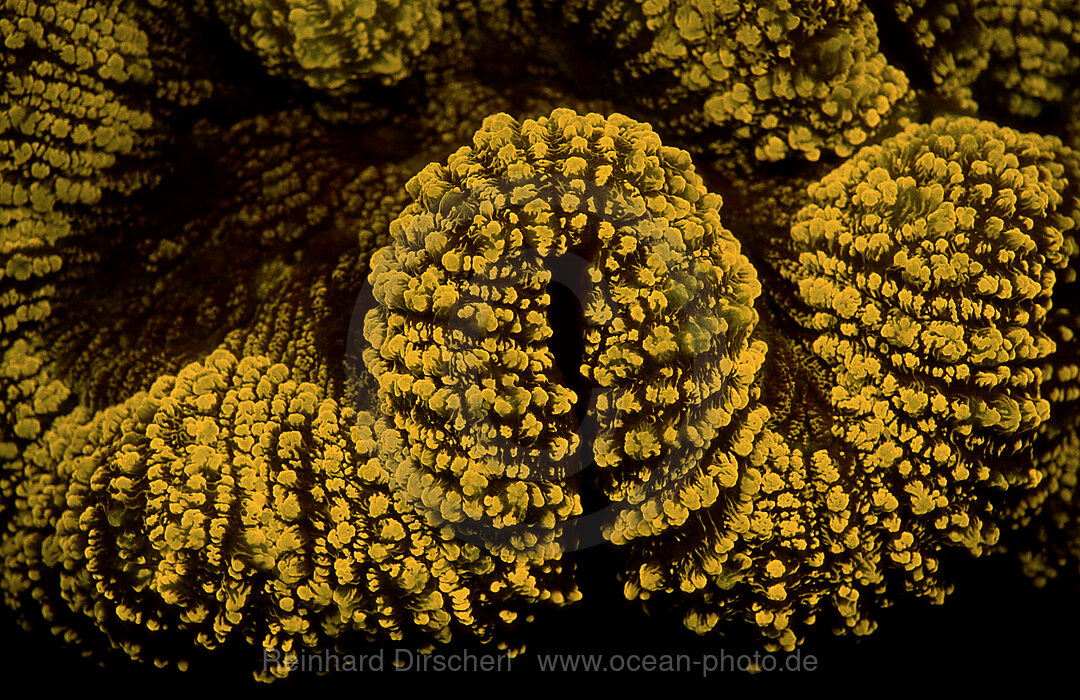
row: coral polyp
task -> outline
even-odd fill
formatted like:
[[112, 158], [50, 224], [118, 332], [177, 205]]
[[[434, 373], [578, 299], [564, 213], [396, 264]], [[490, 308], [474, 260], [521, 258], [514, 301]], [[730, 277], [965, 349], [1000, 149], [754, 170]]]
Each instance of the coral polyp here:
[[741, 633], [767, 651], [789, 652], [828, 633], [870, 635], [888, 607], [947, 602], [957, 561], [1009, 557], [1038, 587], [1080, 571], [1077, 258], [1080, 254], [1080, 17], [1073, 3], [1055, 0], [727, 1], [372, 0], [0, 0], [0, 595], [14, 617], [111, 666], [120, 657], [196, 671], [233, 653], [262, 681], [287, 677], [307, 655], [404, 645], [424, 653], [475, 642], [514, 656], [530, 646], [530, 623], [593, 602], [597, 565], [629, 617], [640, 612], [711, 639]]

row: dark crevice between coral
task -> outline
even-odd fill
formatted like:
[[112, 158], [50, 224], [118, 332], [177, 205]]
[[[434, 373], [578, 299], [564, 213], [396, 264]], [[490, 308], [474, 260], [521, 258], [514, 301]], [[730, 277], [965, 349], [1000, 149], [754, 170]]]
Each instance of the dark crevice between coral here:
[[314, 93], [307, 92], [288, 80], [268, 75], [259, 60], [233, 41], [226, 28], [218, 23], [209, 23], [201, 27], [203, 31], [198, 38], [201, 46], [214, 47], [213, 66], [215, 91], [211, 96], [195, 105], [169, 110], [169, 116], [177, 133], [189, 133], [195, 123], [205, 120], [221, 125], [228, 125], [258, 115], [281, 111], [283, 103], [310, 100]]
[[926, 93], [935, 92], [936, 86], [932, 71], [919, 46], [913, 31], [899, 19], [894, 5], [888, 0], [866, 0], [867, 5], [873, 14], [878, 28], [879, 46], [889, 63], [903, 71], [914, 88]]
[[[592, 245], [579, 245], [560, 255], [550, 255], [542, 260], [544, 268], [552, 274], [546, 290], [549, 296], [548, 319], [552, 332], [548, 347], [555, 359], [552, 381], [573, 390], [576, 396], [571, 427], [580, 439], [577, 455], [578, 474], [574, 475], [572, 485], [578, 491], [584, 513], [596, 512], [610, 505], [598, 483], [598, 476], [593, 457], [593, 445], [597, 432], [597, 421], [594, 411], [597, 388], [581, 374], [581, 367], [586, 358], [585, 335], [588, 327], [584, 308], [591, 290], [588, 270], [595, 260], [598, 250], [598, 241], [594, 240]], [[578, 538], [576, 531], [570, 537]]]
[[761, 402], [770, 408], [770, 425], [806, 455], [821, 449], [828, 449], [837, 458], [838, 464], [849, 464], [851, 460], [842, 456], [850, 451], [832, 432], [834, 418], [827, 394], [828, 388], [833, 384], [832, 371], [816, 357], [810, 347], [813, 338], [790, 317], [785, 309], [769, 296], [762, 296], [757, 306], [760, 316], [758, 334], [768, 345], [765, 363], [760, 374]]
[[584, 305], [587, 292], [588, 268], [585, 260], [575, 255], [549, 256], [544, 260], [545, 268], [553, 274], [547, 290], [551, 300], [548, 310], [548, 318], [553, 334], [547, 345], [555, 357], [556, 382], [568, 387], [574, 391], [577, 399], [574, 405], [574, 428], [579, 427], [583, 422], [588, 406], [589, 390], [580, 369], [585, 354], [584, 339], [585, 326]]
[[[631, 4], [623, 7], [633, 15], [626, 19], [624, 28], [633, 32], [633, 37], [621, 36], [617, 46], [596, 36], [594, 24], [610, 24], [611, 5], [600, 3], [591, 8], [578, 7], [574, 22], [568, 23], [559, 5], [555, 3], [536, 6], [532, 17], [518, 16], [519, 25], [535, 30], [539, 41], [534, 51], [562, 77], [568, 91], [579, 98], [615, 101], [634, 106], [644, 93], [662, 94], [677, 86], [677, 82], [652, 76], [647, 79], [636, 78], [630, 85], [613, 78], [613, 70], [631, 59], [647, 53], [654, 40], [653, 34], [645, 28], [645, 15]], [[520, 84], [520, 74], [508, 71], [504, 60], [486, 60], [478, 62], [481, 76], [492, 66], [498, 66], [509, 78], [508, 85]], [[636, 108], [627, 108], [626, 114], [645, 123], [650, 121], [648, 112]], [[536, 58], [534, 54], [518, 52], [520, 56], [530, 61]], [[493, 44], [488, 50], [495, 47], [505, 53], [506, 45]]]

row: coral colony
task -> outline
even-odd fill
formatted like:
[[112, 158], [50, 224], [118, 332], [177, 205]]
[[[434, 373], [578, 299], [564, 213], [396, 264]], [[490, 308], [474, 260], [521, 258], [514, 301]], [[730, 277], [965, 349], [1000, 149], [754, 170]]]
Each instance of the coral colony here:
[[[624, 592], [707, 636], [735, 627], [757, 630], [764, 648], [791, 651], [811, 633], [872, 633], [875, 613], [901, 596], [945, 600], [944, 554], [1011, 552], [1037, 584], [1076, 564], [1080, 549], [1080, 371], [1076, 277], [1080, 199], [1080, 5], [1070, 0], [122, 0], [0, 0], [0, 592], [21, 620], [83, 649], [113, 648], [136, 659], [186, 667], [208, 650], [239, 644], [274, 662], [251, 670], [266, 681], [319, 661], [355, 638], [436, 652], [449, 639], [491, 643], [493, 654], [528, 644], [528, 620], [580, 600], [572, 552], [599, 543], [619, 558]], [[579, 297], [565, 308], [553, 300], [558, 284]]]

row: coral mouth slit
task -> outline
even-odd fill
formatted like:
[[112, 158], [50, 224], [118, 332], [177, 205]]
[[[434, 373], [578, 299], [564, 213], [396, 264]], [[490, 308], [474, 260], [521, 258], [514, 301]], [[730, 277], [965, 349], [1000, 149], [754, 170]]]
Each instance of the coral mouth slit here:
[[[577, 397], [573, 405], [574, 429], [579, 429], [585, 420], [589, 405], [590, 391], [586, 379], [581, 372], [581, 365], [585, 355], [584, 333], [586, 329], [584, 302], [587, 294], [589, 258], [580, 256], [578, 252], [571, 250], [568, 254], [548, 257], [543, 260], [543, 267], [553, 275], [546, 291], [552, 299], [547, 312], [552, 333], [548, 346], [555, 358], [555, 380], [573, 391]], [[582, 450], [587, 454], [590, 445], [583, 440]]]

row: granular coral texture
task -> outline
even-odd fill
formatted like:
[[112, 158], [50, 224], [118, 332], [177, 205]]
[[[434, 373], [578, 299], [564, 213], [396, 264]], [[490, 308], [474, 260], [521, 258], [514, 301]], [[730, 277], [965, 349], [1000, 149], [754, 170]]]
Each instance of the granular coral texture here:
[[5, 39], [0, 61], [5, 79], [0, 101], [0, 253], [3, 257], [0, 298], [4, 337], [48, 316], [56, 299], [72, 292], [68, 281], [84, 273], [85, 264], [98, 258], [110, 244], [100, 239], [101, 248], [77, 243], [75, 239], [91, 235], [89, 221], [72, 222], [106, 199], [128, 194], [147, 185], [154, 178], [149, 168], [160, 134], [154, 131], [154, 122], [143, 101], [129, 99], [126, 84], [139, 85], [145, 90], [151, 77], [146, 38], [114, 3], [101, 7], [81, 3], [39, 4], [27, 1], [6, 0], [0, 8], [0, 31]]
[[674, 137], [708, 145], [724, 168], [789, 158], [816, 160], [824, 154], [846, 156], [877, 131], [907, 91], [908, 79], [879, 52], [875, 18], [864, 4], [847, 0], [807, 4], [674, 1], [664, 2], [630, 0], [611, 3], [585, 0], [553, 4], [549, 12], [595, 45], [629, 103]]
[[[90, 422], [63, 421], [45, 443], [64, 480], [45, 467], [39, 480], [26, 482], [20, 536], [6, 553], [5, 571], [25, 571], [26, 580], [50, 581], [49, 567], [58, 567], [63, 605], [93, 621], [112, 643], [134, 657], [154, 657], [154, 646], [179, 635], [193, 648], [213, 648], [237, 638], [284, 655], [301, 647], [315, 649], [351, 630], [398, 640], [411, 629], [426, 630], [428, 638], [447, 638], [456, 625], [482, 637], [517, 617], [515, 603], [564, 594], [545, 586], [558, 566], [532, 572], [494, 560], [483, 549], [456, 541], [395, 510], [386, 475], [374, 458], [377, 430], [371, 415], [358, 415], [324, 396], [315, 384], [295, 381], [286, 367], [263, 356], [236, 357], [222, 349], [94, 417]], [[38, 586], [29, 594], [48, 602], [50, 593]], [[43, 521], [30, 516], [55, 511]]]
[[[912, 594], [940, 602], [951, 588], [939, 569], [944, 550], [958, 547], [978, 556], [995, 549], [1002, 529], [1036, 523], [1048, 548], [1022, 551], [1030, 572], [1040, 576], [1075, 552], [1075, 522], [1069, 512], [1075, 478], [1075, 363], [1070, 312], [1052, 307], [1070, 297], [1054, 289], [1059, 277], [1067, 283], [1075, 273], [1076, 160], [1059, 142], [963, 117], [912, 125], [903, 133], [862, 151], [808, 189], [809, 203], [795, 215], [790, 232], [798, 263], [781, 268], [796, 289], [795, 305], [764, 314], [756, 335], [769, 346], [756, 394], [762, 405], [752, 438], [736, 460], [734, 492], [688, 520], [680, 532], [629, 546], [626, 588], [629, 597], [673, 599], [690, 628], [705, 632], [733, 618], [745, 617], [778, 647], [790, 648], [816, 623], [864, 635], [876, 628], [873, 611]], [[806, 329], [788, 327], [794, 318]]]
[[[1080, 533], [1078, 529], [1075, 496], [1078, 486], [1080, 458], [1080, 359], [1077, 347], [1080, 324], [1074, 311], [1054, 310], [1047, 322], [1057, 347], [1043, 390], [1051, 404], [1051, 418], [1040, 427], [1033, 449], [1039, 472], [1039, 481], [1032, 489], [1016, 494], [1009, 504], [1010, 530], [1003, 535], [1003, 549], [1019, 552], [1026, 573], [1040, 586], [1063, 572], [1074, 568], [1080, 552]], [[1036, 534], [1034, 546], [1030, 540], [1031, 532]]]
[[[10, 517], [15, 501], [15, 494], [22, 487], [23, 475], [29, 465], [25, 450], [36, 442], [57, 416], [66, 414], [71, 407], [72, 394], [65, 384], [51, 375], [46, 368], [41, 349], [20, 338], [3, 350], [2, 380], [3, 400], [0, 406], [3, 416], [2, 431], [0, 435], [0, 452], [3, 469], [0, 473], [0, 516]], [[10, 576], [5, 567], [5, 579]]]
[[[378, 209], [394, 210], [401, 205], [391, 197], [406, 179], [365, 151], [364, 139], [355, 139], [323, 124], [306, 110], [290, 110], [243, 121], [225, 130], [199, 123], [184, 155], [192, 172], [205, 171], [199, 180], [177, 177], [185, 190], [166, 187], [107, 232], [125, 243], [104, 260], [91, 284], [99, 291], [91, 300], [69, 307], [44, 332], [60, 357], [70, 357], [73, 385], [84, 391], [95, 406], [107, 405], [146, 387], [160, 374], [173, 372], [212, 349], [228, 331], [244, 326], [259, 303], [271, 296], [295, 266], [333, 264], [336, 252], [357, 245], [361, 252], [375, 247], [379, 234], [363, 225], [379, 227]], [[125, 315], [102, 324], [115, 308], [124, 308]], [[344, 151], [355, 154], [348, 161], [336, 157]], [[174, 202], [192, 202], [180, 210]]]
[[[456, 633], [513, 649], [511, 628], [539, 602], [566, 604], [581, 596], [559, 562], [504, 561], [427, 523], [400, 505], [372, 451], [375, 417], [355, 411], [346, 399], [344, 341], [351, 306], [368, 270], [369, 253], [389, 239], [389, 226], [409, 198], [404, 184], [421, 164], [446, 156], [454, 130], [475, 130], [484, 115], [511, 105], [499, 92], [467, 80], [446, 85], [445, 104], [409, 94], [396, 103], [416, 108], [408, 120], [399, 122], [387, 107], [361, 102], [263, 105], [265, 84], [244, 89], [227, 82], [243, 73], [190, 70], [139, 32], [144, 25], [159, 41], [178, 29], [163, 19], [186, 9], [154, 6], [103, 20], [101, 36], [77, 27], [72, 36], [102, 42], [129, 31], [138, 80], [95, 66], [57, 74], [86, 86], [74, 96], [92, 95], [71, 129], [48, 120], [65, 116], [64, 89], [12, 81], [4, 93], [4, 184], [5, 296], [11, 309], [4, 341], [0, 492], [4, 598], [26, 624], [43, 617], [53, 631], [87, 650], [114, 647], [135, 658], [182, 665], [208, 649], [249, 645], [286, 654], [352, 639], [406, 640], [424, 648]], [[39, 50], [4, 53], [14, 75], [29, 74], [51, 54]], [[545, 87], [520, 99], [538, 112], [566, 99]], [[13, 22], [32, 39], [41, 33], [28, 16]], [[64, 60], [66, 48], [47, 37], [37, 41]], [[75, 16], [92, 27], [99, 18], [92, 8]], [[243, 94], [255, 95], [251, 105], [232, 104]], [[161, 80], [151, 78], [154, 65], [165, 66]], [[290, 489], [274, 485], [281, 469]], [[196, 7], [190, 22], [207, 21]]]
[[427, 49], [443, 24], [438, 0], [255, 0], [214, 0], [215, 7], [234, 35], [245, 47], [257, 54], [270, 72], [298, 78], [315, 89], [336, 91], [368, 78], [378, 78], [385, 82], [394, 82], [407, 75], [409, 61]]
[[175, 113], [215, 97], [223, 86], [222, 78], [231, 59], [219, 54], [216, 39], [212, 32], [213, 24], [205, 0], [143, 0], [136, 3], [127, 2], [123, 8], [137, 23], [147, 40], [147, 55], [153, 74], [154, 95], [160, 110]]
[[[1050, 418], [1040, 426], [1032, 448], [1038, 472], [1038, 481], [1033, 488], [1014, 494], [1007, 506], [1010, 531], [1003, 541], [1003, 550], [1019, 552], [1026, 571], [1040, 586], [1063, 571], [1074, 568], [1080, 551], [1080, 532], [1077, 527], [1075, 496], [1080, 468], [1080, 354], [1080, 321], [1074, 301], [1077, 297], [1077, 266], [1075, 260], [1058, 276], [1053, 295], [1053, 306], [1044, 324], [1055, 348], [1044, 369], [1041, 391], [1050, 405]], [[1080, 163], [1074, 150], [1063, 155], [1069, 184], [1063, 195], [1075, 202], [1080, 194]], [[1072, 209], [1073, 230], [1080, 229], [1080, 211]], [[1034, 543], [1029, 539], [1034, 534]]]
[[991, 35], [978, 16], [979, 9], [986, 4], [983, 0], [891, 0], [897, 19], [905, 25], [918, 51], [918, 59], [924, 63], [936, 88], [946, 95], [958, 95], [967, 91], [988, 64]]
[[796, 281], [801, 299], [812, 312], [813, 352], [834, 370], [836, 384], [828, 396], [836, 418], [834, 432], [857, 453], [863, 493], [877, 506], [889, 500], [894, 523], [881, 545], [919, 581], [933, 572], [932, 551], [920, 554], [918, 543], [952, 543], [978, 554], [997, 542], [1002, 522], [995, 513], [1008, 487], [1023, 492], [1060, 467], [1031, 449], [1038, 433], [1051, 417], [1051, 395], [1061, 410], [1066, 397], [1044, 385], [1069, 381], [1070, 362], [1055, 353], [1058, 341], [1070, 339], [1068, 324], [1048, 322], [1056, 280], [1076, 261], [1075, 157], [1060, 152], [1060, 142], [965, 118], [915, 125], [882, 145], [868, 148], [809, 190], [813, 202], [797, 215], [791, 236], [803, 249]]
[[953, 560], [1009, 551], [1038, 585], [1076, 569], [1080, 558], [1077, 263], [1080, 16], [1068, 0], [756, 0], [752, 2], [541, 0], [0, 0], [0, 594], [23, 625], [44, 627], [90, 655], [102, 649], [179, 667], [266, 649], [284, 661], [257, 674], [283, 677], [299, 654], [378, 643], [430, 650], [454, 640], [520, 650], [522, 621], [582, 598], [574, 573], [592, 543], [608, 546], [605, 576], [650, 610], [706, 635], [745, 628], [772, 649], [790, 649], [822, 628], [867, 635], [885, 606], [946, 600]]
[[852, 453], [830, 430], [834, 418], [824, 407], [831, 381], [827, 368], [784, 329], [785, 321], [763, 305], [755, 334], [756, 342], [768, 346], [767, 356], [751, 392], [753, 410], [748, 412], [742, 439], [723, 460], [721, 497], [692, 512], [685, 522], [659, 536], [631, 542], [624, 552], [627, 567], [624, 577], [626, 595], [658, 610], [673, 605], [689, 629], [705, 634], [740, 622], [760, 631], [768, 649], [792, 649], [814, 625], [832, 625], [837, 632], [869, 633], [876, 627], [870, 614], [891, 601], [884, 594], [890, 561], [881, 557], [878, 540], [871, 531], [879, 512], [895, 507], [894, 498], [883, 499], [874, 513], [859, 512], [860, 476]]
[[534, 58], [539, 49], [552, 45], [551, 37], [540, 31], [528, 7], [503, 0], [213, 0], [214, 15], [227, 27], [227, 31], [273, 75], [339, 98], [364, 93], [376, 85], [399, 85], [418, 82], [439, 88], [450, 71], [474, 76], [504, 74], [519, 82], [551, 71], [551, 67]]
[[1037, 117], [1050, 107], [1063, 103], [1070, 97], [1080, 81], [1080, 7], [1072, 0], [981, 0], [976, 11], [979, 21], [985, 26], [991, 38], [989, 65], [981, 77], [983, 94], [1008, 113], [1022, 117]]
[[571, 410], [579, 397], [560, 382], [549, 345], [550, 260], [564, 255], [589, 256], [590, 291], [583, 301], [587, 330], [582, 372], [596, 386], [594, 460], [604, 471], [605, 495], [625, 506], [611, 536], [616, 542], [656, 533], [715, 500], [725, 479], [712, 473], [719, 467], [735, 473], [723, 455], [747, 439], [741, 416], [749, 401], [748, 387], [763, 357], [763, 345], [749, 342], [758, 287], [754, 273], [718, 219], [719, 198], [706, 193], [683, 151], [663, 147], [650, 128], [628, 119], [556, 110], [550, 117], [518, 123], [506, 117], [493, 118], [444, 166], [429, 166], [408, 186], [415, 201], [394, 225], [395, 244], [374, 256], [372, 282], [380, 309], [369, 314], [365, 333], [372, 347], [364, 356], [380, 387], [381, 404], [402, 432], [406, 455], [389, 455], [405, 491], [435, 524], [449, 522], [471, 534], [484, 534], [481, 522], [509, 529], [506, 550], [537, 551], [541, 559], [558, 555], [556, 522], [581, 512], [563, 480], [580, 467], [580, 445]]
[[[539, 258], [565, 251], [574, 243], [563, 231], [568, 214], [552, 210], [551, 196], [561, 199], [573, 176], [552, 163], [551, 173], [538, 169], [517, 153], [530, 145], [512, 142], [519, 125], [494, 117], [476, 134], [473, 149], [461, 148], [443, 165], [430, 165], [406, 185], [413, 202], [392, 225], [393, 244], [373, 256], [371, 282], [378, 307], [368, 314], [363, 332], [371, 347], [364, 352], [364, 361], [379, 386], [379, 406], [400, 433], [400, 447], [383, 455], [406, 500], [434, 525], [448, 524], [468, 535], [487, 539], [507, 558], [558, 559], [556, 523], [581, 513], [580, 501], [567, 480], [571, 470], [565, 464], [579, 447], [569, 424], [575, 396], [553, 377], [554, 357], [544, 343], [551, 335], [546, 312], [545, 277]], [[534, 159], [560, 156], [537, 138]], [[565, 194], [574, 213], [580, 198], [568, 189]], [[528, 129], [543, 130], [547, 123], [525, 122]], [[585, 226], [586, 214], [581, 211], [577, 227]], [[580, 149], [583, 153], [589, 143], [582, 137]]]

